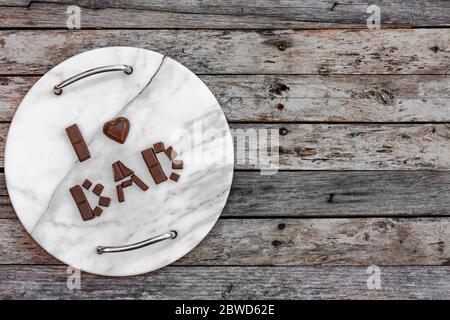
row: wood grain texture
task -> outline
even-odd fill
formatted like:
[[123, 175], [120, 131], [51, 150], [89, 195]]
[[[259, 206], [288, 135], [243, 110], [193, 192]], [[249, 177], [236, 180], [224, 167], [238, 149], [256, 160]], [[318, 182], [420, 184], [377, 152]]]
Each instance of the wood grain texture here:
[[[363, 125], [333, 124], [284, 124], [258, 125], [254, 124], [244, 125], [233, 124], [232, 127], [235, 138], [236, 144], [244, 145], [244, 137], [255, 133], [260, 129], [267, 130], [271, 129], [280, 131], [279, 145], [279, 169], [291, 170], [399, 170], [448, 170], [450, 166], [450, 126], [442, 124], [367, 124]], [[247, 161], [256, 152], [249, 152], [247, 143], [245, 148], [236, 146], [236, 168], [256, 168], [261, 166]]]
[[345, 75], [273, 76], [269, 75], [233, 76], [205, 76], [201, 77], [217, 97], [229, 121], [236, 122], [418, 122], [448, 122], [450, 118], [450, 111], [448, 104], [450, 97], [450, 75], [436, 76], [415, 76]]
[[[383, 122], [450, 122], [450, 110], [447, 103], [450, 98], [450, 75], [434, 76], [398, 75], [311, 75], [307, 76], [295, 75], [288, 76], [256, 75], [202, 75], [200, 77], [217, 97], [229, 122]], [[21, 100], [39, 77], [6, 76], [0, 78], [0, 121], [10, 121]]]
[[161, 270], [139, 276], [123, 278], [107, 278], [82, 273], [80, 290], [69, 290], [67, 286], [68, 276], [73, 273], [64, 266], [0, 266], [0, 296], [5, 299], [172, 299], [345, 299], [450, 299], [450, 267], [381, 267], [381, 290], [369, 290], [367, 284], [367, 267], [209, 267], [167, 267]]
[[366, 28], [369, 15], [367, 9], [369, 5], [378, 5], [381, 9], [382, 28], [403, 27], [450, 26], [450, 4], [444, 0], [418, 0], [407, 2], [400, 0], [364, 0], [360, 1], [344, 0], [338, 2], [331, 0], [315, 0], [277, 1], [276, 4], [269, 0], [247, 1], [243, 0], [226, 2], [215, 0], [205, 2], [198, 0], [194, 1], [132, 0], [109, 1], [105, 0], [90, 1], [86, 0], [53, 1], [7, 0], [0, 5], [0, 19], [2, 28], [66, 28], [66, 10], [69, 5], [77, 5], [81, 7], [81, 28], [88, 28], [212, 28], [235, 29], [324, 28]]
[[[369, 217], [384, 216], [400, 217], [423, 216], [450, 216], [450, 172], [414, 171], [294, 171], [282, 171], [273, 176], [260, 175], [258, 171], [235, 171], [232, 187], [228, 201], [222, 214], [224, 218], [267, 217], [288, 217], [292, 218], [315, 217]], [[3, 174], [0, 174], [0, 218], [17, 218], [7, 193]]]
[[411, 30], [316, 30], [250, 31], [186, 30], [85, 30], [74, 31], [54, 30], [24, 31], [0, 31], [0, 67], [2, 75], [21, 74], [43, 74], [58, 63], [78, 53], [95, 48], [109, 46], [132, 46], [150, 49], [163, 53], [182, 63], [196, 73], [205, 74], [448, 74], [450, 66], [449, 29], [415, 29]]
[[[265, 144], [254, 144], [255, 139], [247, 137], [256, 137], [262, 132], [269, 130], [279, 131], [286, 134], [279, 136], [279, 143], [274, 142], [274, 149], [279, 149], [279, 168], [283, 170], [437, 170], [446, 171], [450, 169], [450, 125], [443, 124], [299, 124], [230, 124], [235, 143], [235, 169], [258, 169], [266, 167], [255, 161], [257, 153], [249, 150], [249, 145], [255, 146], [257, 151], [265, 149]], [[3, 156], [6, 137], [9, 123], [0, 123], [0, 166], [3, 166]]]
[[0, 77], [0, 121], [11, 121], [14, 114], [16, 110], [19, 106], [26, 94], [32, 86], [38, 79], [37, 77]]
[[[281, 0], [274, 3], [269, 0], [243, 1], [111, 0], [3, 0], [0, 5], [0, 170], [3, 166], [4, 148], [9, 122], [23, 97], [37, 78], [54, 66], [75, 54], [94, 48], [115, 45], [140, 47], [159, 51], [179, 61], [198, 74], [218, 98], [233, 130], [272, 129], [280, 131], [280, 169], [275, 176], [263, 176], [252, 164], [238, 162], [229, 199], [219, 222], [200, 245], [172, 266], [136, 277], [110, 278], [82, 274], [82, 290], [67, 290], [67, 268], [40, 248], [25, 231], [14, 213], [5, 185], [4, 174], [0, 173], [0, 298], [159, 299], [336, 299], [415, 299], [450, 299], [450, 250], [447, 242], [450, 232], [450, 134], [448, 101], [450, 97], [450, 2], [446, 0], [342, 0]], [[381, 8], [382, 30], [366, 30], [367, 6], [374, 4]], [[80, 5], [82, 30], [66, 30], [67, 5]], [[381, 265], [381, 290], [367, 290], [367, 265]]]
[[271, 217], [278, 216], [299, 218], [304, 217], [382, 216], [411, 216], [450, 215], [450, 172], [412, 171], [297, 171], [293, 172], [287, 171], [279, 172], [273, 176], [267, 176], [261, 175], [257, 172], [239, 172], [235, 172], [229, 199], [222, 216], [244, 217], [248, 216]]
[[[420, 265], [450, 265], [450, 248], [447, 244], [447, 240], [450, 236], [450, 218], [393, 219], [389, 218], [347, 219], [221, 219], [199, 246], [173, 265], [231, 266], [235, 265], [250, 266], [281, 266], [286, 265], [309, 266], [338, 266], [393, 265], [397, 266]], [[0, 264], [60, 264], [36, 244], [16, 219], [0, 219]], [[93, 244], [93, 250], [99, 244]]]

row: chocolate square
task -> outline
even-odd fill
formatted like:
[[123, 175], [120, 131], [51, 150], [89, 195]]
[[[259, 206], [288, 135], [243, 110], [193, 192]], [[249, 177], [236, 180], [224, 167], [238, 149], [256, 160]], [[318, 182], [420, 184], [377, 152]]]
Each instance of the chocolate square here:
[[183, 169], [183, 160], [173, 160], [172, 163], [172, 169]]
[[92, 211], [95, 216], [98, 217], [102, 214], [103, 210], [104, 209], [99, 208], [101, 207], [96, 206], [93, 211]]
[[173, 148], [171, 145], [169, 148], [168, 148], [164, 151], [167, 156], [171, 160], [175, 159], [177, 155], [177, 153]]
[[109, 207], [111, 200], [111, 198], [102, 196], [100, 196], [98, 204], [101, 206], [105, 207]]
[[93, 187], [92, 191], [95, 195], [100, 196], [104, 188], [105, 187], [101, 184], [96, 184], [94, 188]]
[[170, 179], [176, 182], [178, 182], [178, 181], [180, 177], [180, 175], [176, 173], [172, 172], [170, 176]]
[[86, 190], [89, 190], [90, 186], [91, 188], [92, 182], [90, 180], [86, 179], [85, 180], [82, 185]]
[[155, 153], [159, 153], [164, 151], [165, 150], [164, 143], [162, 142], [158, 142], [153, 145], [153, 150], [154, 148]]

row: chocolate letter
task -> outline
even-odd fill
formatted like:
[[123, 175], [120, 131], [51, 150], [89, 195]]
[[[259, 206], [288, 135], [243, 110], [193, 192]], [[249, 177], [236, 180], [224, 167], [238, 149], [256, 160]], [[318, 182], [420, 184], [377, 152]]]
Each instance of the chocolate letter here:
[[66, 128], [66, 132], [72, 145], [77, 156], [80, 162], [82, 162], [90, 158], [90, 154], [88, 148], [82, 135], [77, 125], [73, 123], [73, 125]]

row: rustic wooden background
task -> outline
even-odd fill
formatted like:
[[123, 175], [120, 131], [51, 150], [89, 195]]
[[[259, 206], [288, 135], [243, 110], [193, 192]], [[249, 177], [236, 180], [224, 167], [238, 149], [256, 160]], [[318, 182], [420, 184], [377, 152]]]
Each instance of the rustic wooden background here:
[[[0, 179], [0, 298], [184, 298], [245, 299], [268, 298], [450, 298], [450, 0], [277, 0], [202, 0], [139, 0], [59, 1], [1, 0], [0, 7], [0, 164], [3, 167], [3, 150], [10, 120], [24, 95], [38, 78], [58, 63], [73, 55], [93, 48], [118, 45], [142, 47], [166, 54], [181, 62], [199, 75], [218, 97], [232, 128], [275, 128], [280, 130], [280, 159], [282, 171], [274, 176], [262, 176], [253, 168], [237, 164], [231, 195], [221, 218], [210, 234], [196, 249], [174, 264], [155, 272], [135, 277], [111, 278], [82, 274], [82, 290], [67, 289], [66, 267], [43, 251], [24, 230], [11, 207], [1, 168]], [[81, 7], [81, 30], [66, 30], [66, 9], [70, 3]], [[371, 3], [381, 7], [382, 30], [366, 29], [367, 8]], [[369, 290], [366, 284], [368, 265], [378, 265], [381, 269], [381, 290]]]

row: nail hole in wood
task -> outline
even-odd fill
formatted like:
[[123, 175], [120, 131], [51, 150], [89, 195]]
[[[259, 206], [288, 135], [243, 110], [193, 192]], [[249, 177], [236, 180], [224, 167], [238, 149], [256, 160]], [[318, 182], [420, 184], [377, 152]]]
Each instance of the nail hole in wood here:
[[279, 134], [285, 136], [283, 135], [287, 135], [288, 131], [286, 128], [283, 127], [279, 129]]

